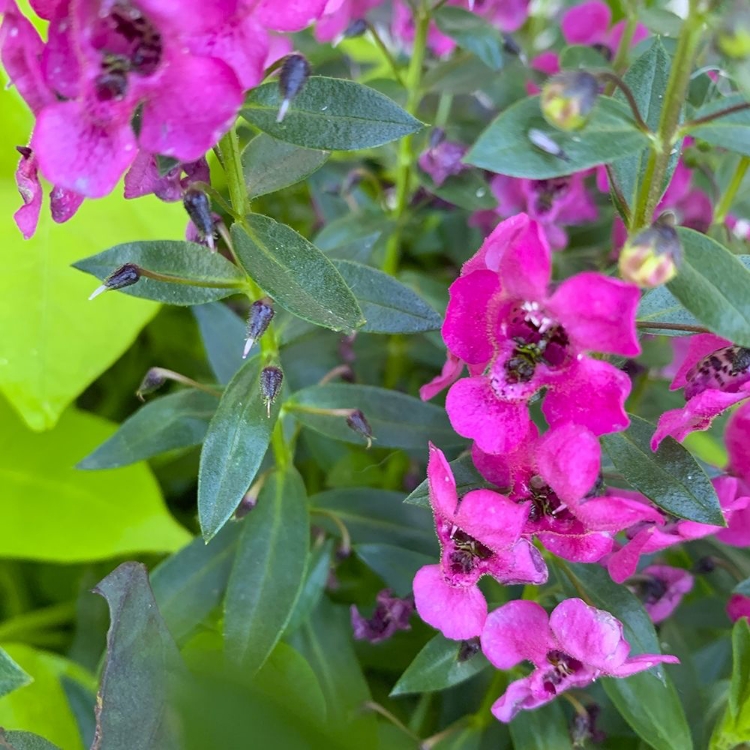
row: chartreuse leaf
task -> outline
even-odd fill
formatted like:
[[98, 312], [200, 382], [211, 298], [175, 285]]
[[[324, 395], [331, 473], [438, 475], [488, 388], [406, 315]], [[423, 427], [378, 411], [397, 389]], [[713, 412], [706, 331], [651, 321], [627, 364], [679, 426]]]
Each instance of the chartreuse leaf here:
[[154, 595], [165, 623], [178, 643], [183, 643], [220, 603], [223, 598], [235, 554], [240, 528], [239, 524], [228, 524], [207, 544], [199, 537], [165, 560], [152, 571], [150, 578]]
[[364, 332], [377, 333], [414, 333], [440, 329], [442, 318], [414, 291], [389, 275], [365, 265], [345, 260], [335, 260], [333, 263], [356, 298], [366, 321], [360, 330]]
[[[590, 120], [583, 130], [571, 134], [554, 129], [543, 119], [539, 105], [539, 97], [525, 98], [502, 112], [485, 130], [464, 159], [465, 163], [514, 177], [544, 179], [566, 175], [639, 152], [649, 144], [647, 137], [637, 129], [627, 106], [613, 99], [602, 96], [597, 103]], [[534, 146], [529, 138], [529, 130], [539, 130], [552, 139], [562, 151], [562, 155], [552, 155]]]
[[331, 155], [326, 151], [301, 148], [276, 139], [262, 132], [249, 143], [242, 153], [242, 167], [249, 198], [253, 199], [260, 196], [280, 190], [303, 180], [322, 166]]
[[198, 514], [203, 537], [207, 542], [221, 529], [234, 512], [255, 477], [270, 442], [271, 436], [279, 411], [279, 398], [271, 406], [270, 418], [260, 388], [260, 364], [257, 357], [246, 362], [228, 384], [209, 426], [201, 454], [198, 484]]
[[210, 421], [219, 403], [219, 397], [199, 390], [189, 389], [155, 399], [142, 407], [124, 422], [116, 433], [78, 464], [78, 469], [103, 469], [120, 467], [140, 461], [170, 450], [188, 447], [200, 444], [205, 436]]
[[602, 436], [602, 443], [616, 468], [630, 484], [671, 515], [706, 524], [725, 525], [718, 498], [710, 480], [693, 456], [673, 438], [667, 437], [654, 453], [649, 445], [656, 428], [650, 423], [634, 415], [630, 415], [631, 425], [626, 431]]
[[425, 645], [405, 671], [391, 691], [392, 696], [405, 694], [440, 691], [465, 681], [489, 666], [487, 659], [479, 652], [472, 654], [461, 654], [463, 642], [449, 640], [439, 633]]
[[3, 500], [0, 504], [0, 527], [6, 535], [0, 549], [0, 557], [69, 562], [96, 560], [140, 552], [161, 552], [176, 550], [189, 539], [189, 535], [169, 514], [163, 503], [158, 485], [147, 466], [142, 465], [98, 473], [83, 472], [73, 468], [80, 457], [110, 437], [116, 426], [99, 417], [72, 409], [67, 410], [54, 430], [39, 435], [29, 431], [4, 401], [0, 400], [0, 476], [3, 488]]
[[750, 628], [747, 619], [743, 617], [735, 622], [732, 632], [733, 665], [726, 709], [722, 718], [717, 724], [712, 735], [710, 750], [730, 750], [750, 740]]
[[[0, 726], [6, 730], [20, 730], [7, 733], [17, 738], [19, 748], [47, 748], [46, 741], [65, 750], [83, 750], [83, 745], [74, 715], [69, 706], [61, 681], [65, 679], [71, 679], [88, 687], [93, 687], [94, 679], [86, 670], [61, 656], [16, 643], [3, 645], [3, 649], [13, 661], [28, 677], [25, 685], [0, 698]], [[45, 739], [38, 739], [32, 735], [25, 736], [29, 731]]]
[[250, 676], [260, 669], [274, 648], [291, 616], [305, 575], [310, 532], [305, 488], [302, 478], [294, 468], [275, 471], [265, 482], [258, 498], [257, 506], [244, 519], [225, 599], [224, 633], [227, 653]]
[[510, 724], [509, 728], [514, 747], [518, 750], [569, 750], [573, 747], [571, 743], [569, 723], [562, 708], [561, 701], [557, 700], [549, 704], [533, 711], [521, 711]]
[[0, 747], [4, 750], [60, 750], [58, 746], [46, 740], [38, 735], [28, 732], [18, 731], [6, 731], [0, 727]]
[[353, 294], [333, 264], [319, 249], [291, 228], [268, 217], [253, 214], [246, 217], [245, 226], [235, 223], [232, 227], [232, 236], [239, 259], [249, 274], [281, 306], [293, 314], [307, 321], [338, 331], [352, 331], [364, 323], [361, 311]]
[[674, 297], [703, 324], [715, 333], [743, 346], [750, 346], [750, 272], [739, 259], [717, 242], [705, 235], [680, 226], [677, 231], [683, 246], [684, 255], [683, 262], [676, 277], [667, 286]]
[[[603, 678], [602, 683], [608, 696], [622, 716], [637, 734], [656, 750], [690, 750], [693, 746], [683, 707], [673, 683], [660, 666], [627, 678]], [[567, 595], [584, 598], [597, 608], [608, 611], [622, 623], [624, 636], [631, 646], [630, 656], [646, 653], [660, 654], [659, 641], [651, 621], [641, 604], [627, 588], [614, 583], [604, 568], [591, 565], [563, 563], [558, 560], [557, 565], [564, 572], [563, 581]]]
[[133, 296], [174, 305], [197, 305], [217, 300], [242, 291], [245, 287], [245, 277], [237, 267], [222, 256], [197, 243], [172, 240], [160, 240], [125, 243], [117, 245], [98, 254], [74, 263], [74, 267], [103, 280], [124, 264], [135, 264], [143, 269], [174, 278], [172, 282], [143, 277], [133, 285], [123, 288], [122, 292]]
[[[744, 109], [695, 127], [686, 128], [686, 132], [698, 139], [734, 152], [750, 156], [750, 109]], [[691, 119], [696, 120], [747, 102], [747, 98], [740, 94], [736, 94], [731, 96], [721, 97], [700, 107], [694, 114]]]
[[2, 649], [0, 649], [0, 698], [15, 690], [24, 686], [30, 683], [33, 679]]
[[495, 72], [503, 67], [503, 40], [498, 30], [491, 24], [480, 16], [458, 7], [448, 6], [443, 6], [434, 15], [434, 19], [440, 31], [452, 39], [461, 47], [473, 53]]
[[[466, 454], [451, 462], [450, 465], [456, 484], [458, 495], [462, 496], [471, 490], [490, 488], [495, 486], [487, 482], [475, 468], [470, 454]], [[428, 480], [425, 480], [405, 498], [404, 503], [430, 508]]]
[[376, 147], [413, 133], [421, 128], [422, 124], [390, 99], [379, 92], [353, 81], [314, 76], [307, 80], [303, 89], [294, 99], [283, 121], [276, 122], [282, 98], [277, 82], [265, 84], [250, 91], [240, 114], [249, 122], [276, 139], [310, 149], [331, 150], [356, 150]]
[[169, 697], [172, 681], [185, 676], [186, 670], [176, 646], [162, 619], [149, 584], [146, 567], [139, 563], [129, 562], [122, 564], [98, 584], [94, 591], [105, 598], [110, 610], [110, 626], [107, 636], [107, 651], [96, 704], [97, 734], [91, 750], [131, 750], [135, 748], [167, 750], [177, 750], [180, 745], [169, 704]]
[[[242, 357], [246, 333], [246, 325], [227, 305], [217, 302], [194, 307], [192, 311], [197, 321], [209, 364], [220, 383], [225, 384], [229, 382], [244, 361]], [[248, 354], [257, 354], [257, 344]]]
[[327, 410], [361, 410], [367, 419], [378, 447], [425, 450], [429, 440], [444, 447], [463, 445], [464, 441], [453, 432], [443, 409], [402, 393], [372, 386], [332, 383], [305, 388], [295, 393], [283, 406], [303, 425], [324, 435], [345, 442], [364, 445], [364, 438], [347, 426], [345, 416], [328, 414]]

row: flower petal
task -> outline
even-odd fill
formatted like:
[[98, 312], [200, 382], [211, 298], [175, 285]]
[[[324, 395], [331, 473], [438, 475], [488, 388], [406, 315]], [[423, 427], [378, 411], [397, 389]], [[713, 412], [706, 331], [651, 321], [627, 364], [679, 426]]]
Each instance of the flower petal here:
[[310, 25], [321, 16], [325, 8], [327, 0], [285, 0], [282, 4], [275, 0], [261, 0], [255, 8], [255, 15], [260, 23], [271, 30], [287, 32], [293, 32], [300, 31]]
[[529, 661], [537, 666], [546, 665], [546, 653], [556, 647], [550, 636], [549, 619], [546, 611], [536, 602], [521, 600], [514, 600], [503, 605], [489, 614], [481, 635], [481, 642], [483, 653], [496, 668], [505, 670], [510, 669], [523, 661]]
[[729, 419], [725, 432], [725, 442], [729, 457], [729, 468], [731, 472], [741, 477], [746, 481], [750, 483], [750, 402], [739, 407]]
[[55, 185], [50, 193], [50, 208], [53, 221], [60, 224], [64, 223], [71, 219], [77, 212], [84, 200], [84, 196], [70, 190]]
[[536, 534], [539, 541], [547, 550], [560, 558], [574, 562], [593, 563], [600, 560], [612, 550], [613, 540], [609, 534], [600, 532], [594, 532], [587, 529], [579, 522], [581, 534], [569, 533], [557, 533], [553, 531], [543, 531]]
[[563, 15], [561, 22], [562, 32], [567, 44], [576, 44], [589, 46], [604, 42], [611, 23], [611, 11], [607, 4], [598, 0], [591, 0], [575, 6], [566, 11]]
[[689, 337], [688, 349], [678, 369], [670, 386], [670, 390], [676, 390], [684, 387], [687, 383], [686, 375], [695, 365], [707, 356], [717, 350], [729, 346], [733, 342], [713, 334], [698, 334]]
[[556, 697], [554, 693], [545, 693], [535, 689], [536, 683], [533, 674], [509, 684], [505, 692], [492, 706], [491, 710], [496, 719], [504, 723], [508, 723], [522, 710], [532, 710], [551, 701]]
[[726, 607], [727, 615], [733, 623], [742, 617], [750, 618], [750, 597], [738, 594], [735, 594], [730, 597]]
[[440, 516], [452, 522], [458, 508], [458, 498], [455, 480], [447, 459], [442, 451], [430, 443], [429, 448], [429, 457], [427, 471], [428, 486], [431, 506], [436, 517]]
[[608, 672], [613, 677], [626, 677], [646, 670], [660, 663], [679, 664], [680, 660], [676, 656], [668, 655], [643, 654], [631, 658], [613, 670]]
[[507, 494], [516, 499], [527, 492], [529, 479], [537, 473], [536, 458], [538, 435], [538, 429], [532, 421], [525, 437], [514, 450], [500, 454], [489, 454], [482, 451], [476, 443], [472, 447], [472, 460], [476, 468], [485, 479], [499, 487], [508, 490]]
[[20, 152], [21, 156], [15, 175], [17, 187], [24, 204], [14, 213], [13, 217], [24, 238], [29, 240], [34, 234], [38, 224], [41, 209], [43, 192], [39, 178], [37, 160], [30, 149], [23, 148]]
[[424, 385], [419, 389], [420, 398], [424, 401], [430, 400], [442, 390], [455, 382], [461, 376], [464, 365], [463, 361], [449, 352], [440, 374]]
[[495, 552], [509, 548], [519, 540], [527, 519], [529, 509], [527, 504], [513, 502], [503, 495], [487, 489], [478, 489], [467, 493], [458, 504], [458, 510], [453, 518], [457, 527]]
[[529, 540], [522, 538], [508, 550], [496, 554], [487, 561], [486, 572], [504, 585], [526, 584], [541, 585], [548, 581], [548, 569], [540, 552]]
[[617, 494], [617, 489], [613, 489], [611, 495], [592, 498], [570, 506], [571, 511], [590, 529], [615, 533], [631, 527], [638, 523], [646, 521], [654, 523], [663, 523], [663, 517], [658, 509], [644, 502], [623, 497]]
[[574, 424], [564, 424], [548, 431], [538, 447], [537, 460], [541, 474], [560, 499], [567, 503], [571, 503], [581, 499], [593, 488], [599, 477], [601, 465], [601, 450], [598, 439], [587, 428]]

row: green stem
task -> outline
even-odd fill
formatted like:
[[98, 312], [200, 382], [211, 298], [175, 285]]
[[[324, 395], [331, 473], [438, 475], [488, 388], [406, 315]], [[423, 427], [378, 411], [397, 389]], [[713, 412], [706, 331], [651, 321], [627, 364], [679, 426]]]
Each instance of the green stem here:
[[[613, 69], [618, 75], [624, 72], [627, 66], [627, 61], [632, 41], [638, 22], [637, 16], [634, 12], [629, 12], [626, 21], [625, 26], [613, 63]], [[610, 94], [614, 89], [614, 84], [610, 82], [607, 93]]]
[[713, 225], [718, 225], [723, 224], [732, 206], [734, 199], [750, 165], [750, 157], [744, 156], [740, 159], [731, 181], [715, 209], [713, 220]]
[[681, 331], [696, 333], [710, 333], [708, 328], [686, 324], [677, 324], [661, 322], [641, 321], [636, 321], [636, 327], [640, 329], [657, 329]]
[[388, 63], [396, 80], [401, 86], [405, 86], [402, 76], [397, 63], [387, 46], [378, 33], [376, 28], [373, 24], [368, 22], [367, 27], [375, 44]]
[[249, 206], [242, 168], [238, 137], [234, 126], [220, 139], [219, 146], [226, 175], [228, 189], [232, 206], [239, 216], [244, 216]]
[[682, 27], [669, 79], [663, 100], [664, 104], [661, 114], [656, 141], [649, 156], [643, 180], [639, 188], [631, 223], [629, 229], [631, 233], [639, 230], [650, 224], [656, 207], [661, 197], [672, 149], [677, 135], [680, 115], [686, 96], [696, 52], [701, 40], [704, 23], [703, 15], [697, 12], [696, 2], [691, 0], [689, 13]]
[[[396, 204], [392, 215], [397, 223], [387, 245], [382, 270], [394, 276], [398, 269], [401, 239], [400, 220], [407, 210], [411, 191], [411, 178], [414, 159], [412, 135], [403, 138], [399, 145], [396, 179]], [[422, 3], [417, 13], [417, 19], [413, 49], [405, 83], [407, 90], [406, 111], [415, 116], [419, 105], [422, 71], [425, 57], [427, 38], [430, 21], [430, 15]]]
[[75, 602], [66, 602], [19, 615], [0, 624], [0, 642], [18, 639], [25, 634], [65, 625], [73, 621], [76, 615], [76, 607]]

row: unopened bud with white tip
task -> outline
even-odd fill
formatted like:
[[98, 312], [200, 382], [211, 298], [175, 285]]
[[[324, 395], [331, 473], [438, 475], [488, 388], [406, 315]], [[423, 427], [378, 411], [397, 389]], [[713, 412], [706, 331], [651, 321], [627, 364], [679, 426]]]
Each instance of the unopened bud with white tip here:
[[259, 340], [268, 328], [274, 316], [274, 310], [269, 301], [264, 299], [256, 301], [251, 305], [247, 325], [247, 336], [243, 352], [243, 359], [247, 357], [254, 343]]
[[135, 264], [128, 263], [122, 266], [109, 275], [97, 289], [90, 295], [89, 300], [93, 299], [106, 291], [121, 289], [134, 284], [140, 280], [141, 276], [141, 269]]
[[183, 205], [193, 223], [203, 237], [210, 248], [215, 250], [214, 227], [214, 219], [209, 198], [206, 193], [198, 189], [192, 187], [187, 189], [183, 195]]
[[347, 425], [353, 430], [365, 438], [367, 442], [367, 449], [371, 448], [373, 439], [373, 435], [371, 427], [364, 414], [361, 410], [352, 410], [347, 417], [346, 420]]
[[164, 370], [158, 367], [153, 367], [148, 370], [136, 392], [136, 396], [142, 401], [145, 401], [144, 396], [154, 392], [163, 386], [167, 379]]
[[262, 397], [267, 407], [267, 414], [270, 419], [271, 413], [271, 406], [280, 392], [283, 380], [283, 371], [279, 368], [274, 366], [264, 367], [260, 374], [260, 386]]
[[301, 91], [310, 74], [310, 65], [304, 56], [295, 53], [287, 57], [284, 61], [281, 67], [279, 82], [280, 91], [283, 98], [277, 117], [277, 123], [281, 123], [286, 115], [292, 101]]

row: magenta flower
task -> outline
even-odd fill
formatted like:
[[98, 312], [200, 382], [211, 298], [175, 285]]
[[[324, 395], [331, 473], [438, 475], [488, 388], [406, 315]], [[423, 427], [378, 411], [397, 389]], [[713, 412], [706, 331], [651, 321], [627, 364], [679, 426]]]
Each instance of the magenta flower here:
[[160, 200], [167, 202], [174, 202], [182, 200], [183, 194], [193, 183], [198, 182], [210, 183], [210, 171], [206, 159], [202, 157], [196, 161], [184, 164], [179, 164], [165, 174], [160, 176], [155, 156], [144, 152], [140, 152], [126, 174], [124, 182], [124, 192], [125, 198], [135, 198], [154, 193]]
[[750, 618], [750, 597], [739, 594], [733, 594], [729, 599], [726, 606], [726, 612], [731, 621], [734, 622], [743, 617]]
[[554, 428], [540, 438], [533, 424], [523, 442], [512, 453], [500, 455], [485, 454], [475, 445], [472, 455], [476, 467], [485, 478], [501, 487], [509, 487], [508, 497], [517, 502], [530, 503], [529, 515], [523, 531], [524, 536], [535, 537], [550, 551], [561, 558], [577, 562], [596, 562], [613, 550], [613, 534], [643, 521], [661, 522], [661, 514], [654, 508], [626, 497], [604, 496], [600, 489], [600, 467], [601, 451], [598, 438], [581, 426], [569, 424]]
[[626, 582], [628, 586], [642, 601], [647, 613], [654, 623], [659, 623], [669, 617], [679, 605], [683, 597], [692, 590], [694, 582], [693, 576], [685, 570], [665, 565], [652, 565], [643, 569], [639, 575]]
[[[567, 10], [562, 17], [561, 26], [564, 39], [569, 45], [585, 45], [599, 49], [607, 59], [612, 59], [616, 53], [625, 28], [625, 20], [621, 21], [611, 26], [612, 14], [608, 5], [600, 0], [589, 0]], [[632, 47], [647, 38], [649, 34], [647, 28], [641, 24], [637, 24], [631, 43]]]
[[359, 640], [367, 640], [375, 645], [386, 640], [400, 630], [410, 630], [409, 620], [414, 610], [414, 604], [410, 597], [404, 598], [395, 597], [389, 589], [384, 589], [377, 594], [375, 610], [370, 618], [363, 618], [355, 604], [351, 606], [350, 610], [354, 639]]
[[383, 0], [329, 0], [326, 4], [322, 15], [315, 25], [315, 38], [321, 42], [330, 42], [340, 37], [353, 22], [365, 19], [368, 12], [380, 4]]
[[639, 352], [634, 320], [639, 294], [635, 286], [594, 273], [582, 273], [561, 283], [554, 291], [550, 290], [551, 254], [538, 223], [521, 214], [498, 225], [473, 258], [463, 265], [462, 274], [450, 287], [450, 298], [442, 333], [450, 354], [468, 365], [471, 377], [457, 381], [449, 391], [445, 405], [455, 431], [474, 440], [485, 453], [506, 453], [519, 444], [529, 430], [528, 401], [543, 388], [548, 388], [542, 409], [551, 426], [570, 422], [584, 426], [598, 435], [626, 428], [628, 421], [623, 406], [631, 386], [628, 376], [610, 364], [587, 355], [590, 350], [633, 356]]
[[688, 352], [670, 386], [671, 391], [684, 387], [686, 407], [667, 411], [660, 418], [650, 447], [655, 451], [663, 439], [670, 436], [681, 442], [690, 432], [708, 429], [714, 418], [731, 406], [750, 397], [750, 349], [733, 345], [727, 340], [712, 334], [699, 334], [691, 337]]
[[483, 652], [497, 669], [509, 670], [525, 660], [534, 664], [534, 671], [528, 676], [511, 683], [504, 694], [492, 705], [492, 712], [498, 720], [507, 723], [522, 710], [531, 710], [547, 703], [566, 690], [585, 687], [601, 676], [626, 677], [661, 663], [680, 663], [675, 656], [648, 654], [629, 657], [630, 645], [623, 636], [622, 624], [608, 612], [589, 606], [580, 599], [569, 599], [560, 603], [549, 616], [543, 608], [535, 602], [516, 600], [503, 605], [488, 616], [481, 638]]
[[462, 640], [480, 635], [487, 612], [487, 604], [476, 584], [483, 575], [490, 575], [503, 584], [518, 583], [546, 583], [548, 573], [541, 555], [531, 543], [520, 537], [529, 511], [529, 503], [517, 503], [491, 490], [474, 490], [459, 498], [449, 464], [441, 451], [431, 444], [427, 471], [430, 499], [441, 549], [441, 564], [424, 566], [416, 575], [413, 588], [417, 611], [423, 620], [441, 631], [447, 638]]

